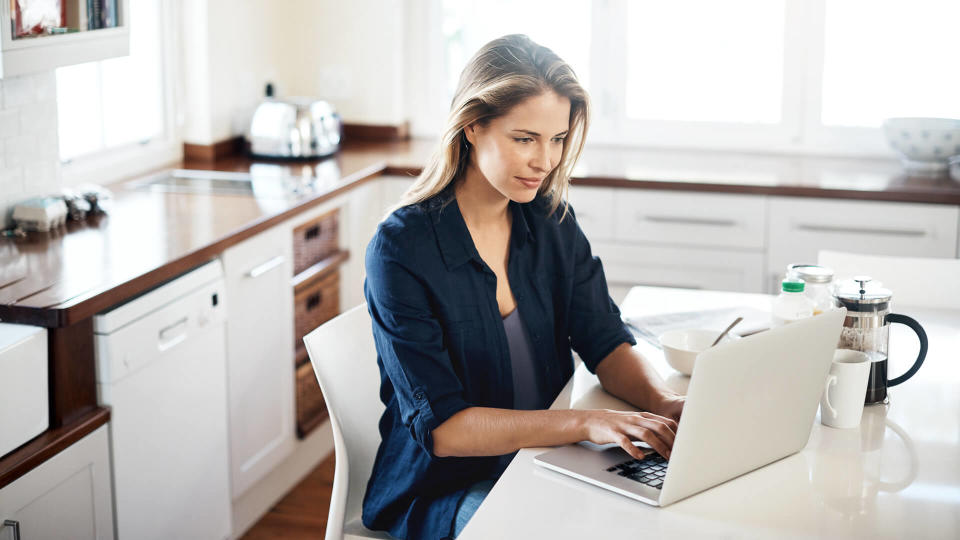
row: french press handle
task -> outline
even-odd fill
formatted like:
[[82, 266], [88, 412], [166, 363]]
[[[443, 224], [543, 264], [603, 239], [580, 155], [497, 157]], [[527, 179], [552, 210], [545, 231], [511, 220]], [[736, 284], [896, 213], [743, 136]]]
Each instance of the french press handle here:
[[926, 333], [920, 324], [914, 319], [908, 316], [900, 314], [891, 313], [886, 315], [885, 320], [888, 324], [897, 323], [903, 324], [911, 328], [917, 335], [920, 345], [919, 354], [913, 365], [902, 375], [888, 381], [887, 386], [890, 387], [895, 386], [909, 379], [918, 371], [924, 360], [928, 349], [928, 341]]

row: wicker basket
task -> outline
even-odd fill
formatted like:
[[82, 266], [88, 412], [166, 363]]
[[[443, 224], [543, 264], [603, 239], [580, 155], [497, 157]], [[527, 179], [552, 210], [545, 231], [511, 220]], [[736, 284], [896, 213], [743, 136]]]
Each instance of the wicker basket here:
[[293, 232], [294, 236], [293, 248], [294, 258], [294, 274], [298, 274], [336, 252], [339, 248], [339, 210], [335, 209], [295, 228]]
[[297, 356], [302, 357], [301, 353], [304, 348], [303, 337], [322, 324], [340, 313], [340, 288], [339, 271], [334, 271], [295, 293], [294, 299], [295, 309], [295, 339]]
[[327, 410], [323, 395], [311, 364], [307, 362], [298, 368], [296, 372], [296, 405], [297, 431], [298, 437], [303, 438], [324, 421], [328, 416]]

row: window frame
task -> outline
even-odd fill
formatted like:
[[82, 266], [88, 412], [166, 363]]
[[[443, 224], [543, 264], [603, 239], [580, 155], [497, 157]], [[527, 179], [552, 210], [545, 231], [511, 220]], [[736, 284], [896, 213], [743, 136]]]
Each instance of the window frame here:
[[[810, 155], [896, 159], [897, 155], [888, 145], [881, 128], [824, 126], [820, 119], [824, 62], [824, 38], [826, 19], [826, 0], [785, 0], [783, 78], [781, 90], [781, 123], [774, 125], [752, 125], [735, 123], [635, 120], [626, 118], [626, 72], [616, 67], [626, 65], [626, 17], [629, 0], [593, 0], [591, 15], [591, 79], [595, 82], [591, 94], [593, 109], [588, 145], [742, 152], [761, 154]], [[444, 45], [442, 30], [438, 25], [408, 25], [409, 35], [415, 36], [427, 32], [432, 35], [416, 40], [408, 49], [407, 59], [429, 57], [440, 59], [440, 67], [426, 75], [423, 84], [432, 89], [433, 104], [445, 86], [446, 73], [445, 51], [431, 51], [425, 44]], [[413, 134], [420, 136], [437, 136], [442, 128], [439, 112], [430, 112], [428, 121], [412, 118]], [[411, 92], [409, 101], [411, 111], [433, 111], [426, 92]], [[422, 6], [420, 10], [439, 10], [443, 0], [429, 0], [430, 9]], [[603, 90], [597, 90], [597, 81], [605, 81]]]
[[161, 14], [161, 79], [163, 86], [164, 111], [163, 116], [163, 130], [160, 135], [147, 140], [105, 148], [61, 162], [62, 185], [69, 187], [85, 183], [108, 184], [160, 168], [183, 159], [183, 140], [179, 128], [179, 102], [178, 97], [181, 92], [175, 76], [179, 67], [179, 33], [174, 2], [170, 0], [161, 0], [160, 8]]

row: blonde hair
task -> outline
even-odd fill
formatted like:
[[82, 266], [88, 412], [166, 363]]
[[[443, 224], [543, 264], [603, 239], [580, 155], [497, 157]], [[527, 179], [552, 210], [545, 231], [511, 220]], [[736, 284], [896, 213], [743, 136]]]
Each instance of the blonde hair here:
[[[543, 182], [537, 194], [549, 197], [551, 216], [566, 198], [571, 173], [582, 152], [589, 122], [589, 96], [579, 83], [572, 68], [551, 50], [534, 42], [527, 35], [513, 34], [493, 40], [481, 48], [468, 63], [461, 75], [439, 146], [415, 182], [403, 195], [399, 203], [390, 210], [425, 201], [444, 191], [452, 183], [462, 178], [470, 160], [471, 147], [466, 138], [464, 128], [474, 123], [484, 124], [507, 113], [510, 109], [526, 99], [551, 91], [569, 99], [571, 103], [568, 134], [564, 141], [560, 161]], [[566, 203], [560, 220], [568, 213]]]

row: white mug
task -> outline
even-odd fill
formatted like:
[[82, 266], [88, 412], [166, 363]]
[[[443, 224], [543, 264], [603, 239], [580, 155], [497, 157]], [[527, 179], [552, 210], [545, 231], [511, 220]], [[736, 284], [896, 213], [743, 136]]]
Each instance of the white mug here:
[[834, 357], [821, 400], [821, 421], [824, 425], [836, 428], [850, 428], [857, 427], [860, 423], [863, 411], [870, 366], [869, 358], [865, 352], [846, 349], [839, 349], [834, 352]]

